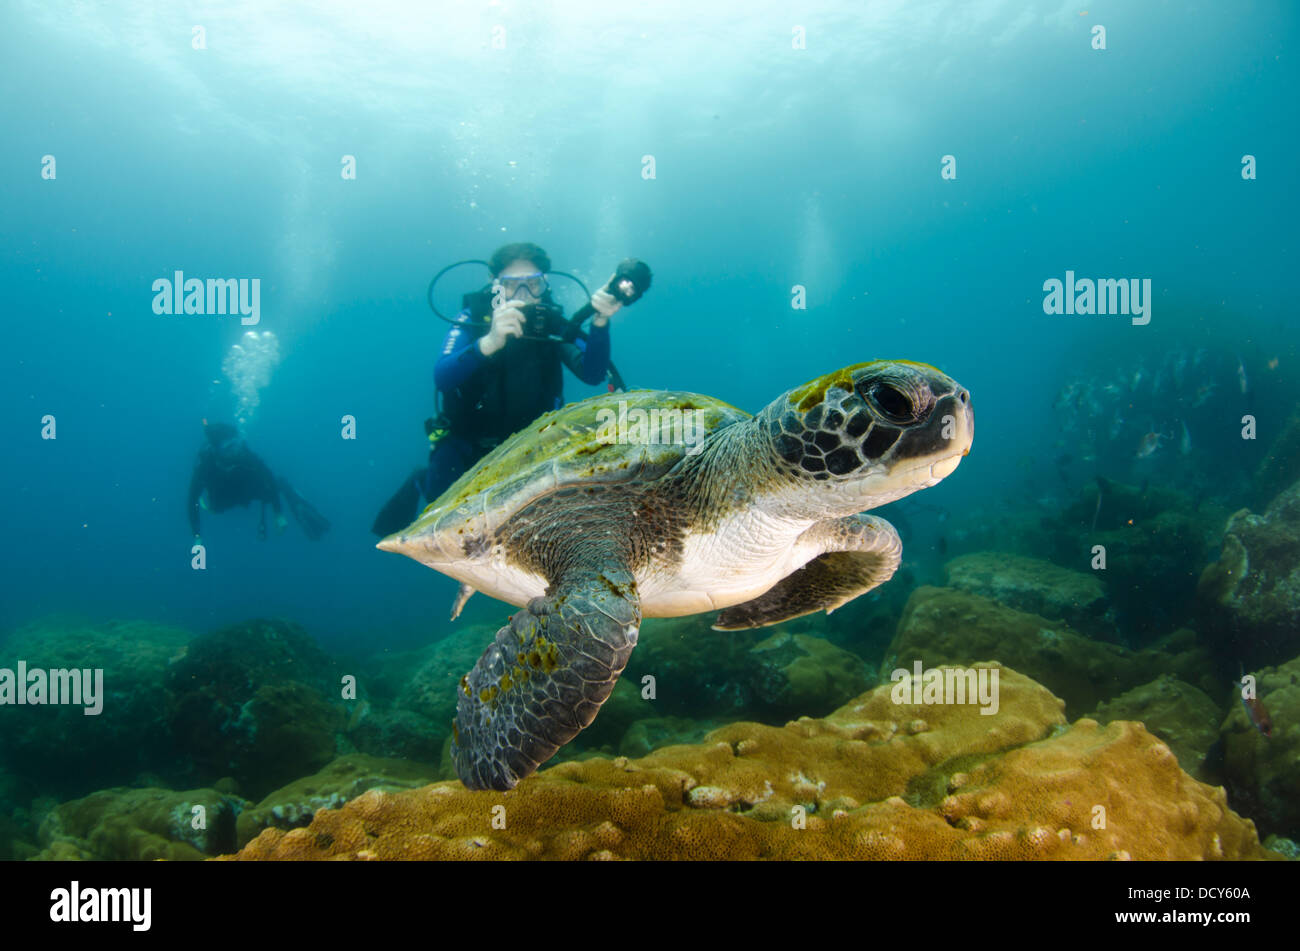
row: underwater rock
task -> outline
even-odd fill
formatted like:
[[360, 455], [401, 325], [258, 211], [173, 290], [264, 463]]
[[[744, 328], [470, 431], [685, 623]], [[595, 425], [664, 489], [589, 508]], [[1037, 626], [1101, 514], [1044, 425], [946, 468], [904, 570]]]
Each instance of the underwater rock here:
[[1300, 407], [1290, 415], [1279, 434], [1270, 445], [1266, 455], [1257, 468], [1252, 484], [1253, 494], [1260, 507], [1266, 507], [1280, 493], [1300, 479]]
[[750, 649], [748, 677], [753, 697], [751, 711], [784, 718], [806, 715], [815, 716], [826, 714], [871, 687], [875, 679], [865, 662], [858, 656], [819, 637], [778, 631]]
[[962, 556], [947, 563], [945, 569], [948, 586], [978, 594], [1014, 609], [1062, 621], [1079, 632], [1108, 639], [1115, 638], [1114, 620], [1109, 615], [1105, 588], [1095, 574], [1066, 569], [1046, 561], [998, 551], [991, 551]]
[[449, 729], [447, 723], [437, 723], [411, 710], [370, 707], [347, 732], [348, 739], [359, 753], [371, 756], [434, 764], [439, 762], [442, 743]]
[[[857, 655], [809, 633], [797, 633], [784, 625], [750, 631], [713, 631], [709, 614], [685, 618], [648, 621], [622, 679], [639, 686], [647, 675], [654, 677], [655, 697], [637, 712], [636, 719], [645, 718], [647, 705], [655, 715], [727, 720], [744, 717], [779, 722], [794, 715], [827, 712], [873, 684], [872, 672]], [[791, 622], [806, 631], [818, 629], [807, 618]]]
[[1106, 569], [1096, 573], [1106, 587], [1114, 616], [1129, 646], [1146, 645], [1160, 633], [1181, 626], [1193, 626], [1196, 578], [1218, 540], [1226, 510], [1212, 504], [1197, 502], [1184, 493], [1155, 486], [1139, 488], [1108, 480], [1085, 486], [1078, 503], [1065, 509], [1052, 523], [1055, 532], [1051, 557], [1058, 564], [1090, 571], [1096, 545], [1105, 549]]
[[915, 566], [904, 562], [890, 581], [838, 608], [830, 616], [820, 611], [779, 625], [778, 629], [822, 638], [863, 658], [881, 656], [892, 637], [910, 594], [918, 585]]
[[676, 717], [661, 717], [638, 720], [625, 732], [617, 752], [624, 757], [641, 757], [667, 746], [682, 744], [698, 743], [711, 731], [719, 727], [719, 723]]
[[34, 843], [28, 839], [26, 830], [8, 816], [0, 812], [0, 860], [5, 862], [28, 859], [35, 856], [39, 850]]
[[[460, 680], [473, 667], [496, 633], [482, 625], [457, 632], [454, 636], [442, 639], [414, 654], [412, 658], [423, 658], [417, 666], [408, 666], [408, 670], [413, 669], [399, 691], [395, 706], [418, 713], [436, 725], [441, 735], [450, 735], [451, 725], [456, 713], [457, 691]], [[399, 657], [394, 661], [399, 665], [405, 662]]]
[[[881, 680], [887, 679], [894, 668], [910, 669], [918, 659], [928, 668], [942, 664], [967, 664], [981, 657], [991, 657], [1030, 675], [1064, 699], [1073, 717], [1095, 708], [1099, 703], [1149, 681], [1164, 672], [1185, 670], [1194, 686], [1201, 687], [1205, 680], [1200, 674], [1207, 660], [1201, 651], [1183, 658], [1173, 657], [1158, 649], [1134, 651], [1081, 636], [1062, 623], [1008, 608], [988, 598], [951, 588], [923, 587], [914, 592], [881, 669]], [[1176, 643], [1189, 648], [1184, 639]]]
[[1255, 672], [1257, 696], [1269, 713], [1272, 723], [1272, 736], [1265, 736], [1252, 725], [1240, 700], [1236, 698], [1220, 732], [1224, 753], [1223, 769], [1231, 803], [1257, 821], [1261, 830], [1300, 840], [1300, 656], [1284, 664]]
[[356, 754], [336, 758], [317, 773], [298, 780], [272, 793], [256, 805], [243, 810], [236, 821], [238, 848], [255, 838], [265, 827], [287, 830], [307, 825], [318, 809], [338, 807], [370, 789], [398, 790], [419, 788], [438, 779], [438, 770], [428, 765]]
[[669, 619], [649, 619], [642, 625], [637, 648], [632, 653], [622, 678], [638, 685], [646, 675], [654, 677], [655, 689], [654, 712], [661, 716], [733, 718], [753, 709], [755, 701], [750, 686], [750, 648], [771, 634], [768, 630], [714, 631], [711, 626], [713, 617], [708, 614]]
[[1223, 650], [1248, 667], [1279, 663], [1300, 652], [1300, 483], [1295, 484], [1274, 499], [1262, 516], [1243, 509], [1230, 517], [1224, 530], [1220, 559], [1204, 568], [1198, 587], [1198, 599], [1202, 614], [1201, 630], [1220, 631]]
[[[404, 793], [366, 792], [339, 809], [319, 811], [307, 827], [286, 832], [268, 828], [230, 859], [424, 859], [479, 858], [599, 859], [828, 859], [1129, 858], [1142, 859], [1265, 858], [1252, 823], [1228, 810], [1222, 791], [1196, 782], [1181, 771], [1170, 749], [1135, 723], [1082, 720], [1066, 728], [1060, 700], [1021, 674], [999, 667], [1000, 712], [985, 717], [976, 706], [895, 704], [888, 685], [864, 694], [823, 719], [802, 718], [781, 727], [735, 722], [713, 732], [701, 744], [665, 748], [640, 759], [597, 758], [545, 768], [510, 792], [470, 791], [453, 781]], [[1094, 828], [1098, 805], [1105, 809], [1105, 828]]]
[[294, 779], [318, 770], [335, 756], [338, 735], [347, 720], [339, 692], [339, 676], [332, 662], [299, 626], [284, 621], [259, 619], [212, 632], [192, 640], [187, 655], [171, 667], [168, 676], [168, 724], [174, 741], [205, 783], [223, 776], [233, 776], [249, 794], [258, 798]]
[[27, 784], [57, 798], [73, 798], [97, 789], [127, 784], [142, 770], [173, 774], [174, 755], [165, 742], [141, 739], [166, 737], [164, 678], [173, 662], [184, 656], [191, 634], [183, 629], [146, 622], [115, 621], [95, 626], [51, 617], [14, 631], [0, 646], [0, 668], [16, 670], [19, 661], [25, 661], [29, 669], [103, 669], [102, 712], [88, 717], [83, 706], [3, 706], [3, 727], [0, 731], [0, 763]]
[[[801, 713], [824, 714], [872, 685], [873, 673], [858, 656], [819, 637], [784, 630], [782, 625], [769, 630], [730, 632], [713, 631], [709, 614], [676, 619], [647, 620], [627, 667], [595, 721], [575, 738], [570, 755], [582, 755], [599, 749], [616, 753], [627, 730], [638, 720], [679, 716], [694, 720], [756, 718], [779, 722]], [[383, 665], [415, 670], [397, 692], [395, 708], [418, 714], [433, 730], [427, 745], [442, 746], [456, 714], [457, 690], [461, 677], [471, 669], [496, 632], [481, 627], [446, 639], [406, 657], [385, 658]], [[379, 753], [380, 747], [371, 746], [363, 723], [353, 740], [359, 750]], [[643, 678], [652, 677], [653, 698], [642, 696], [652, 686]]]
[[1264, 842], [1264, 847], [1280, 854], [1291, 861], [1300, 861], [1300, 844], [1294, 840], [1274, 835], [1269, 835]]
[[155, 788], [112, 788], [60, 805], [51, 810], [40, 823], [39, 837], [44, 849], [35, 857], [42, 860], [116, 860], [145, 861], [164, 859], [172, 861], [199, 860], [239, 846], [235, 836], [237, 814], [251, 803], [212, 789], [177, 791]]
[[1088, 717], [1104, 725], [1117, 720], [1139, 721], [1151, 733], [1169, 745], [1185, 772], [1196, 777], [1206, 754], [1217, 738], [1221, 712], [1219, 705], [1204, 692], [1166, 673], [1150, 683], [1143, 684], [1099, 705]]

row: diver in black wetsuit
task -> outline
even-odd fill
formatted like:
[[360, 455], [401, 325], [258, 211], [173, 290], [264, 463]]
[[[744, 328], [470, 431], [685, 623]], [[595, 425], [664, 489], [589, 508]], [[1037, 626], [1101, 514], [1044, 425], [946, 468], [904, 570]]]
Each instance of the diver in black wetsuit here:
[[330, 528], [329, 522], [296, 493], [284, 479], [277, 478], [260, 458], [250, 450], [234, 426], [222, 423], [209, 423], [204, 420], [206, 442], [200, 450], [192, 475], [188, 499], [189, 524], [196, 542], [201, 541], [199, 514], [201, 506], [217, 514], [235, 506], [246, 506], [255, 500], [261, 503], [258, 538], [266, 538], [266, 505], [270, 505], [274, 513], [277, 534], [282, 533], [288, 523], [281, 511], [281, 496], [305, 534], [314, 541]]
[[[487, 263], [494, 282], [466, 299], [466, 306], [446, 336], [433, 374], [444, 404], [440, 417], [425, 424], [431, 445], [428, 464], [411, 473], [372, 523], [372, 533], [383, 537], [403, 529], [417, 517], [420, 497], [432, 502], [462, 474], [497, 445], [542, 414], [563, 406], [563, 368], [567, 366], [583, 382], [594, 385], [605, 379], [610, 366], [609, 319], [624, 303], [604, 288], [591, 295], [591, 327], [583, 339], [564, 334], [569, 324], [551, 295], [547, 274], [552, 269], [548, 254], [534, 243], [517, 243], [500, 247]], [[649, 284], [648, 268], [636, 296]]]

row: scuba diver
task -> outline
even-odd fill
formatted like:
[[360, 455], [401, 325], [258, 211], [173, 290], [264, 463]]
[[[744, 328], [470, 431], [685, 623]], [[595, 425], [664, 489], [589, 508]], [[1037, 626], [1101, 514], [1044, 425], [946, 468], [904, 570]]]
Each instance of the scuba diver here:
[[235, 506], [246, 506], [255, 500], [262, 504], [257, 538], [266, 539], [266, 506], [270, 505], [274, 513], [277, 534], [282, 534], [288, 524], [281, 510], [281, 496], [296, 521], [310, 540], [317, 540], [330, 528], [330, 522], [297, 494], [286, 480], [275, 476], [261, 459], [251, 451], [235, 427], [225, 423], [210, 423], [204, 419], [206, 441], [199, 452], [191, 479], [188, 500], [189, 523], [196, 542], [201, 542], [199, 517], [200, 507], [218, 514]]
[[[497, 249], [488, 262], [458, 262], [441, 270], [430, 284], [428, 298], [434, 313], [451, 323], [433, 374], [442, 405], [440, 414], [424, 423], [431, 448], [427, 463], [405, 479], [374, 520], [371, 532], [382, 537], [403, 529], [418, 517], [420, 496], [430, 503], [493, 448], [546, 412], [563, 406], [563, 367], [591, 386], [607, 380], [611, 391], [625, 388], [610, 359], [609, 317], [640, 298], [651, 283], [650, 268], [634, 258], [623, 261], [603, 288], [590, 295], [590, 302], [567, 319], [552, 296], [549, 276], [560, 275], [582, 284], [573, 276], [552, 270], [549, 255], [534, 243], [513, 243]], [[463, 308], [456, 319], [446, 318], [433, 303], [433, 288], [443, 273], [465, 263], [487, 264], [492, 280], [483, 289], [463, 296]], [[584, 333], [580, 325], [590, 316], [592, 329]]]

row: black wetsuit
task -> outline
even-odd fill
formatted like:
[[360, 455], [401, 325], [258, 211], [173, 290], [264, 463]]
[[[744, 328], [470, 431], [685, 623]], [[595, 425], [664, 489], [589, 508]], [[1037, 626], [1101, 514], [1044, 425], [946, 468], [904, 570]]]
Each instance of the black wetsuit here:
[[216, 514], [235, 506], [245, 506], [254, 501], [262, 502], [262, 529], [265, 529], [265, 505], [270, 504], [277, 517], [281, 512], [280, 494], [276, 479], [263, 461], [251, 451], [243, 441], [234, 435], [220, 441], [209, 440], [201, 449], [192, 474], [188, 499], [188, 512], [191, 531], [197, 536], [200, 532], [200, 498], [206, 490], [208, 509]]
[[450, 433], [468, 441], [495, 445], [525, 427], [543, 413], [563, 406], [563, 369], [566, 365], [583, 382], [593, 386], [604, 379], [609, 365], [610, 337], [608, 326], [592, 327], [585, 339], [567, 341], [553, 338], [562, 336], [567, 326], [556, 309], [542, 339], [528, 337], [508, 339], [504, 347], [489, 357], [483, 355], [476, 343], [491, 327], [486, 314], [475, 314], [467, 307], [445, 337], [439, 361], [435, 367], [435, 382], [444, 399], [444, 412]]
[[563, 405], [563, 370], [566, 366], [582, 381], [592, 386], [604, 380], [610, 364], [610, 335], [608, 326], [593, 326], [586, 335], [570, 340], [562, 339], [568, 326], [548, 293], [543, 301], [552, 307], [550, 322], [540, 337], [510, 338], [502, 349], [487, 357], [482, 354], [477, 341], [490, 330], [490, 294], [467, 295], [467, 305], [447, 334], [434, 372], [436, 386], [443, 398], [442, 423], [446, 430], [430, 451], [427, 465], [413, 472], [376, 517], [371, 532], [383, 536], [405, 528], [416, 516], [420, 496], [431, 502], [495, 446], [542, 415]]

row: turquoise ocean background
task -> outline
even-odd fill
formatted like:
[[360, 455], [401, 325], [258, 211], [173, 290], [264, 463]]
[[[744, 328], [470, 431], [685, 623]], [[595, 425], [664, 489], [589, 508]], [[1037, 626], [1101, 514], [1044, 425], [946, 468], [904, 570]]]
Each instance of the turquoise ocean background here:
[[[627, 255], [649, 261], [656, 281], [644, 300], [613, 318], [613, 357], [630, 385], [703, 391], [755, 412], [782, 391], [844, 364], [885, 357], [935, 363], [971, 389], [978, 422], [974, 450], [955, 476], [923, 496], [937, 511], [990, 513], [1052, 489], [1055, 458], [1071, 449], [1051, 406], [1065, 379], [1180, 347], [1237, 355], [1251, 374], [1256, 407], [1295, 405], [1296, 341], [1296, 6], [1285, 2], [981, 3], [367, 4], [363, 15], [346, 5], [13, 3], [4, 5], [0, 169], [3, 346], [0, 350], [1, 631], [53, 614], [150, 619], [205, 630], [256, 615], [291, 617], [331, 648], [421, 643], [445, 634], [454, 584], [407, 560], [375, 551], [367, 527], [398, 478], [424, 458], [421, 422], [433, 409], [432, 369], [445, 329], [424, 302], [429, 277], [452, 260], [485, 257], [506, 241], [534, 241], [594, 287]], [[294, 530], [258, 543], [252, 510], [205, 518], [208, 569], [191, 571], [184, 498], [204, 416], [230, 419], [232, 403], [222, 359], [248, 328], [276, 334], [282, 358], [246, 430], [250, 445], [333, 521], [333, 531], [313, 545]], [[179, 269], [189, 276], [261, 279], [261, 323], [253, 329], [230, 317], [154, 315], [152, 282]], [[1042, 283], [1071, 269], [1081, 276], [1151, 279], [1153, 321], [1044, 315]], [[1221, 388], [1223, 428], [1193, 433], [1227, 483], [1251, 471], [1261, 451], [1235, 438], [1241, 402]], [[477, 597], [468, 619], [493, 621], [507, 609]], [[357, 418], [357, 440], [340, 438], [342, 416]], [[791, 309], [793, 285], [807, 287], [807, 309]], [[568, 400], [596, 392], [566, 376]], [[1257, 156], [1258, 179], [1242, 180], [1245, 154]], [[40, 438], [44, 415], [57, 418], [57, 440]], [[356, 180], [340, 176], [342, 156], [356, 156]], [[956, 157], [956, 180], [940, 177], [942, 156]], [[56, 157], [57, 178], [41, 177], [44, 155]], [[1106, 50], [1090, 46], [1096, 25], [1106, 27]]]

